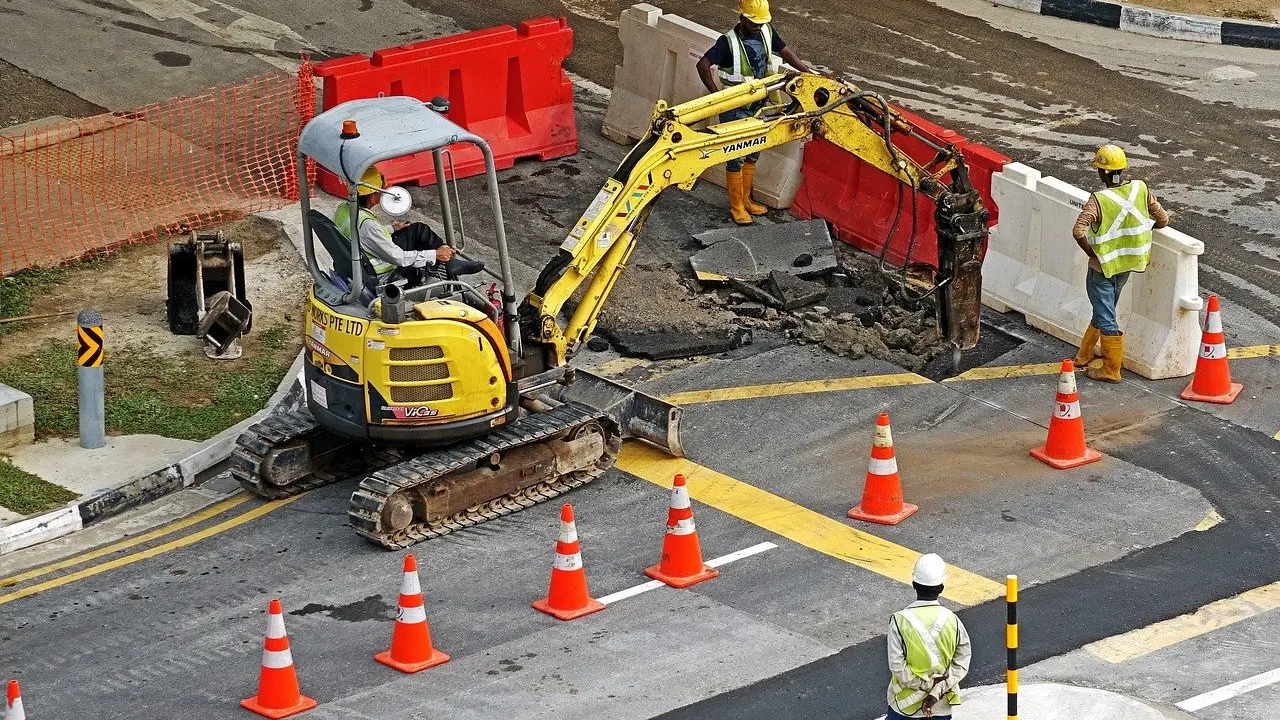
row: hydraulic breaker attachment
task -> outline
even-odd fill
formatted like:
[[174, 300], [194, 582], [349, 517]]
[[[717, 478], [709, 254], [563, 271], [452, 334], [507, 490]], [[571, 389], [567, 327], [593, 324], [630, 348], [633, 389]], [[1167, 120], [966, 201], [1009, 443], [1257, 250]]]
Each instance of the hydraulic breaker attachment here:
[[950, 188], [938, 195], [935, 216], [938, 247], [937, 299], [938, 321], [942, 334], [956, 352], [973, 348], [979, 341], [981, 302], [981, 271], [988, 233], [989, 212], [983, 207], [980, 195], [970, 184], [966, 166], [960, 162], [953, 172], [954, 178]]

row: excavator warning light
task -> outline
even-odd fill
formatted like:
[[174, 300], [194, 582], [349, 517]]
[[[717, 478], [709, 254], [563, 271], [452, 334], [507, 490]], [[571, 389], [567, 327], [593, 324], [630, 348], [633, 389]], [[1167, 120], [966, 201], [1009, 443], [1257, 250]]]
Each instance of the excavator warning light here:
[[344, 120], [342, 124], [342, 129], [340, 137], [345, 140], [353, 139], [359, 137], [360, 134], [355, 120]]

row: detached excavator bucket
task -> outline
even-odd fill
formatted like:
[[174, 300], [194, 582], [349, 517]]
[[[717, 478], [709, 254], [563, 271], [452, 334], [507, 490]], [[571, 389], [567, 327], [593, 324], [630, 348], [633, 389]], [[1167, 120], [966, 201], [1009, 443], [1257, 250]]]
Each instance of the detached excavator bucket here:
[[580, 368], [574, 368], [572, 382], [561, 386], [557, 394], [558, 400], [580, 402], [605, 411], [619, 427], [624, 438], [640, 439], [654, 445], [675, 457], [682, 457], [686, 455], [680, 439], [679, 426], [682, 411], [680, 407]]

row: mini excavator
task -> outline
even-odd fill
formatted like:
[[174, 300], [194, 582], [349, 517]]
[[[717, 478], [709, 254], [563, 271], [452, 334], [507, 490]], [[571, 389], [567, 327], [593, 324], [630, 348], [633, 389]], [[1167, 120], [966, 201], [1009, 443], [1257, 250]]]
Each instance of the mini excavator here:
[[[243, 486], [266, 498], [281, 498], [353, 476], [362, 477], [350, 500], [348, 514], [355, 532], [386, 548], [401, 548], [533, 506], [591, 481], [613, 465], [623, 439], [646, 441], [674, 456], [684, 456], [679, 431], [681, 408], [571, 365], [571, 360], [591, 334], [659, 193], [671, 185], [690, 191], [703, 171], [732, 158], [820, 135], [935, 201], [940, 261], [933, 281], [944, 336], [958, 349], [977, 342], [980, 270], [987, 216], [958, 151], [939, 145], [931, 163], [919, 165], [894, 145], [893, 134], [917, 132], [880, 97], [834, 79], [812, 74], [784, 73], [749, 82], [673, 107], [659, 101], [648, 134], [633, 148], [587, 208], [521, 302], [517, 303], [492, 151], [485, 141], [448, 120], [442, 98], [429, 105], [408, 97], [386, 97], [345, 102], [316, 116], [303, 130], [298, 147], [305, 257], [314, 283], [306, 301], [304, 377], [308, 404], [300, 409], [274, 412], [238, 437], [231, 471]], [[477, 147], [482, 155], [499, 269], [486, 295], [485, 283], [431, 275], [417, 288], [375, 276], [358, 243], [358, 180], [374, 164], [420, 153], [432, 154], [447, 244], [459, 248], [445, 166], [452, 146]], [[351, 227], [345, 235], [327, 217], [309, 208], [306, 180], [309, 161], [347, 181]], [[766, 101], [754, 117], [699, 127], [722, 112]], [[408, 192], [392, 187], [382, 195], [383, 209], [394, 215], [407, 210]], [[317, 238], [332, 262], [322, 269]], [[575, 296], [580, 298], [566, 320], [562, 314]]]

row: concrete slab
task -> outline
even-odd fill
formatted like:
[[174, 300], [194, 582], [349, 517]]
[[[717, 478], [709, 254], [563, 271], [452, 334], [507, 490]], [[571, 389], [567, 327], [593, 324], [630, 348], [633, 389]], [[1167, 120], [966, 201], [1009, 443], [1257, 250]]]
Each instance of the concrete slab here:
[[33, 402], [30, 394], [0, 383], [0, 451], [31, 443], [34, 439], [34, 419]]
[[179, 461], [200, 446], [198, 442], [151, 435], [108, 436], [105, 447], [92, 450], [81, 448], [76, 439], [53, 438], [17, 449], [11, 452], [15, 465], [42, 478], [85, 496], [104, 492], [139, 474]]
[[[1131, 698], [1103, 690], [1050, 683], [1033, 683], [1020, 686], [1018, 694], [1018, 715], [1039, 720], [1115, 720], [1119, 718], [1126, 720], [1165, 720], [1167, 716], [1158, 710]], [[1006, 689], [1003, 685], [978, 687], [966, 694], [965, 702], [954, 710], [953, 720], [997, 720], [1007, 717], [1007, 700]]]
[[763, 280], [772, 270], [794, 275], [809, 276], [835, 270], [837, 261], [826, 221], [818, 219], [806, 222], [798, 221], [775, 224], [722, 228], [701, 233], [694, 236], [705, 249], [690, 257], [689, 261], [696, 278], [702, 281], [724, 281], [730, 278], [751, 282]]

